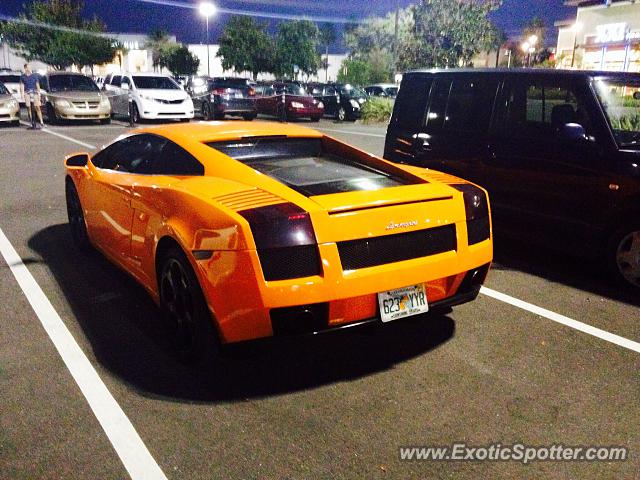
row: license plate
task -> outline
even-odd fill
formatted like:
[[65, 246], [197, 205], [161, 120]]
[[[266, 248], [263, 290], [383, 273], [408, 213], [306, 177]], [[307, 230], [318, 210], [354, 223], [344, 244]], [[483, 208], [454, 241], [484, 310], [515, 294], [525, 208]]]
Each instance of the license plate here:
[[378, 293], [378, 298], [381, 320], [387, 322], [402, 318], [427, 312], [428, 308], [426, 289], [424, 284], [418, 284], [390, 291]]

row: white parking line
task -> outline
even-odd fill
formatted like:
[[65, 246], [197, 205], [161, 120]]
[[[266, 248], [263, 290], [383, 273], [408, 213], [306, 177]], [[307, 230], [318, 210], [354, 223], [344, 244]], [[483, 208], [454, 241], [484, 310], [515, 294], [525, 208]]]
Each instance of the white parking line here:
[[321, 127], [311, 127], [318, 130], [330, 132], [342, 133], [353, 134], [372, 137], [382, 138], [386, 138], [386, 136], [381, 134], [375, 134], [356, 131], [350, 130], [342, 130], [332, 129]]
[[495, 299], [530, 312], [556, 322], [625, 348], [640, 353], [640, 343], [625, 338], [570, 318], [543, 308], [488, 288], [483, 286], [480, 292], [485, 295]]
[[134, 480], [168, 480], [148, 450], [128, 418], [111, 394], [77, 343], [68, 329], [5, 235], [0, 228], [0, 252], [69, 371], [79, 387], [130, 476]]
[[[64, 139], [90, 149], [95, 149], [98, 147], [81, 141], [65, 135], [54, 131], [47, 128], [42, 128], [41, 132], [47, 133]], [[31, 124], [23, 121], [20, 122], [26, 126], [31, 126]]]

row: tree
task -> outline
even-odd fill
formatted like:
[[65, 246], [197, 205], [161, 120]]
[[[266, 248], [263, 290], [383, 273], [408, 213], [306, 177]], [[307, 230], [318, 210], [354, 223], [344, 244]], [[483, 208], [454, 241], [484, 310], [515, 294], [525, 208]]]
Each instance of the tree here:
[[298, 21], [284, 22], [279, 25], [278, 31], [276, 37], [275, 66], [275, 73], [279, 75], [286, 76], [294, 78], [297, 72], [296, 68], [301, 72], [307, 75], [315, 74], [320, 66], [320, 58], [317, 52], [320, 34], [317, 26], [309, 20], [299, 20]]
[[174, 44], [163, 49], [160, 54], [159, 63], [170, 71], [174, 75], [194, 75], [197, 73], [200, 62], [200, 60], [188, 50], [187, 46], [183, 45]]
[[154, 30], [148, 37], [144, 45], [145, 48], [151, 51], [152, 59], [154, 70], [162, 67], [161, 63], [162, 51], [172, 45], [168, 33], [162, 30]]
[[259, 73], [272, 71], [273, 67], [274, 47], [273, 42], [266, 30], [266, 24], [258, 23], [252, 18], [247, 16], [236, 16], [231, 18], [219, 40], [220, 47], [216, 55], [222, 58], [222, 65], [225, 70], [233, 69], [237, 72], [250, 71], [255, 79]]
[[329, 64], [328, 60], [329, 52], [329, 46], [336, 41], [336, 33], [334, 25], [330, 23], [323, 23], [319, 28], [319, 43], [325, 47], [325, 58], [321, 64], [325, 71], [325, 81], [328, 81], [328, 70]]
[[104, 24], [96, 17], [87, 21], [81, 16], [84, 5], [81, 0], [37, 0], [25, 7], [25, 12], [21, 14], [18, 21], [7, 21], [0, 24], [0, 31], [12, 47], [28, 61], [38, 60], [53, 66], [58, 69], [63, 69], [72, 65], [83, 66], [106, 63], [113, 60], [118, 50], [123, 47], [116, 41], [99, 34], [105, 30]]
[[496, 41], [495, 30], [487, 15], [500, 6], [501, 0], [458, 0], [454, 2], [447, 0], [423, 0], [409, 8], [412, 16], [412, 34], [407, 36], [400, 44], [399, 55], [399, 65], [403, 70], [421, 67], [453, 67], [470, 64], [472, 59], [478, 52], [489, 50]]
[[348, 83], [356, 85], [364, 85], [368, 84], [371, 76], [371, 65], [366, 61], [358, 59], [351, 59], [347, 58], [342, 62], [340, 70], [337, 77], [338, 83]]
[[524, 41], [528, 40], [534, 34], [537, 38], [536, 46], [538, 50], [544, 48], [546, 32], [546, 27], [545, 23], [541, 18], [536, 16], [529, 22], [525, 26], [523, 30]]

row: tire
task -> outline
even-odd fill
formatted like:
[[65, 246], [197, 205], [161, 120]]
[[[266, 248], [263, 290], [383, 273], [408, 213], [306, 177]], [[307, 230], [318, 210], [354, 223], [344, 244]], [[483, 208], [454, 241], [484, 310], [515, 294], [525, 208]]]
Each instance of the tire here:
[[20, 120], [16, 120], [11, 122], [11, 125], [15, 127], [19, 127], [20, 125]]
[[251, 121], [255, 119], [257, 115], [255, 114], [247, 114], [242, 116], [245, 121]]
[[220, 113], [216, 112], [215, 114], [214, 112], [213, 118], [216, 120], [223, 120], [225, 117], [225, 113]]
[[618, 280], [634, 287], [640, 288], [640, 224], [632, 224], [616, 231], [610, 238], [607, 248], [606, 256], [608, 269], [616, 276]]
[[77, 190], [73, 182], [70, 178], [67, 178], [65, 185], [65, 191], [67, 211], [72, 240], [75, 246], [80, 250], [85, 251], [90, 248], [90, 244], [83, 211]]
[[209, 103], [205, 101], [202, 105], [202, 115], [204, 119], [208, 121], [212, 119], [211, 110]]
[[189, 118], [182, 118], [184, 119], [180, 119], [181, 124], [182, 123], [186, 123], [190, 122], [191, 119]]
[[103, 119], [100, 120], [100, 124], [104, 125], [111, 124], [111, 117]]
[[168, 335], [175, 351], [181, 361], [199, 369], [210, 369], [215, 367], [219, 353], [219, 342], [212, 318], [197, 278], [185, 254], [177, 247], [170, 247], [159, 260], [158, 280], [160, 304]]
[[320, 121], [320, 117], [312, 117], [310, 118], [311, 122], [318, 122]]
[[55, 108], [49, 103], [48, 103], [46, 108], [47, 118], [47, 122], [51, 125], [55, 125], [60, 123], [60, 121], [55, 111]]
[[336, 112], [336, 120], [340, 122], [343, 122], [346, 118], [346, 111], [343, 106], [339, 106]]

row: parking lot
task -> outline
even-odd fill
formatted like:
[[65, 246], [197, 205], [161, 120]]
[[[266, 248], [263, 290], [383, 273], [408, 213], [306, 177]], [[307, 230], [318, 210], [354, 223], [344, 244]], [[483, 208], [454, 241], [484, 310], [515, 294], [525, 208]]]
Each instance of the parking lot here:
[[[173, 358], [158, 326], [158, 310], [142, 288], [97, 253], [82, 254], [73, 249], [66, 222], [63, 157], [75, 151], [93, 151], [129, 129], [123, 121], [107, 125], [48, 126], [42, 131], [0, 126], [0, 298], [4, 299], [0, 322], [0, 477], [10, 479], [121, 479], [130, 477], [120, 452], [133, 452], [126, 465], [149, 472], [147, 478], [192, 479], [261, 479], [602, 478], [636, 478], [640, 469], [640, 408], [640, 298], [636, 292], [615, 287], [592, 263], [495, 235], [495, 262], [479, 299], [456, 308], [445, 316], [428, 316], [372, 328], [232, 348], [223, 356], [223, 373], [214, 377], [185, 368]], [[400, 446], [448, 446], [456, 443], [476, 446], [524, 444], [534, 446], [621, 446], [630, 449], [627, 461], [594, 462], [440, 461], [400, 461]], [[324, 120], [308, 125], [374, 154], [382, 155], [386, 126]], [[72, 374], [77, 356], [69, 343], [56, 343], [73, 362], [65, 363], [51, 339], [64, 337], [55, 321], [58, 316], [97, 373], [95, 379], [85, 371]], [[104, 384], [124, 416], [99, 417], [94, 399]], [[117, 436], [105, 433], [124, 417], [132, 426], [117, 424]], [[89, 381], [81, 390], [76, 382], [77, 374]], [[111, 425], [102, 425], [98, 418], [113, 418]]]

